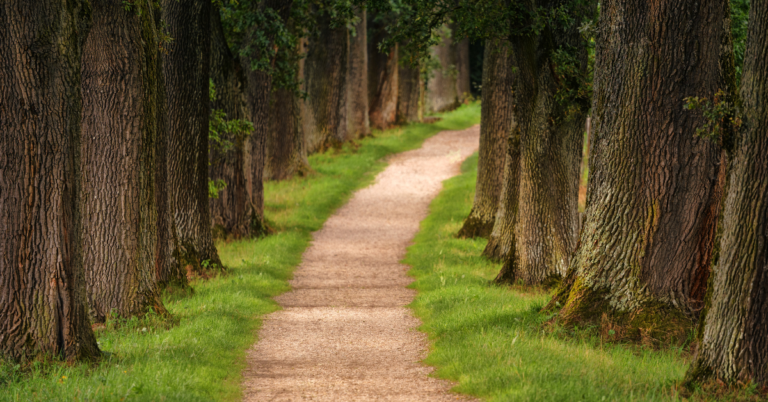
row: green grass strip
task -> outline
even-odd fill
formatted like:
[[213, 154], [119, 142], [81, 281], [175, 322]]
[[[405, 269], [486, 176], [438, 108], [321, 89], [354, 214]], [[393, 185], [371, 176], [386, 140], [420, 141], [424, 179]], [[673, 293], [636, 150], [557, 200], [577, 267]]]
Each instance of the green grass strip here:
[[0, 362], [0, 401], [185, 401], [237, 400], [241, 398], [241, 373], [246, 366], [244, 353], [255, 342], [262, 316], [280, 308], [271, 298], [289, 290], [289, 280], [311, 238], [311, 232], [318, 230], [333, 211], [344, 204], [355, 190], [368, 185], [385, 164], [383, 157], [419, 147], [424, 140], [442, 130], [463, 129], [479, 122], [479, 104], [472, 104], [443, 115], [443, 120], [435, 124], [414, 124], [401, 129], [375, 133], [375, 137], [358, 141], [359, 147], [347, 145], [341, 150], [333, 150], [308, 158], [315, 174], [279, 183], [266, 183], [265, 198], [266, 217], [277, 233], [266, 238], [218, 244], [222, 260], [229, 269], [229, 275], [196, 284], [192, 297], [165, 296], [165, 305], [179, 324], [166, 329], [155, 318], [131, 319], [114, 328], [99, 332], [98, 339], [102, 349], [112, 354], [99, 365], [50, 363], [36, 363], [27, 368]]
[[458, 382], [455, 391], [470, 394], [491, 401], [651, 401], [676, 399], [672, 385], [682, 378], [687, 366], [684, 351], [677, 349], [655, 351], [644, 348], [602, 343], [592, 330], [569, 331], [566, 337], [560, 329], [541, 326], [549, 318], [537, 313], [548, 300], [549, 294], [539, 291], [524, 291], [489, 284], [501, 267], [479, 256], [487, 242], [483, 239], [465, 240], [454, 237], [472, 206], [477, 170], [477, 155], [463, 163], [462, 174], [445, 182], [443, 191], [431, 204], [430, 215], [421, 223], [421, 229], [409, 251], [404, 262], [412, 267], [410, 273], [416, 280], [411, 286], [420, 292], [411, 306], [423, 323], [422, 329], [431, 338], [432, 350], [425, 362], [437, 367], [436, 376]]

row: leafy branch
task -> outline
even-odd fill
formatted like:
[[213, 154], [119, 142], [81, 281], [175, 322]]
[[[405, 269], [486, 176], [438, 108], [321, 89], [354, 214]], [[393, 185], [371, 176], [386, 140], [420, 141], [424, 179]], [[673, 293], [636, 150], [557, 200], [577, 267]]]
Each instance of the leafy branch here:
[[727, 94], [721, 89], [716, 92], [712, 100], [705, 97], [690, 97], [684, 98], [685, 103], [684, 108], [688, 110], [701, 110], [705, 121], [704, 126], [696, 129], [696, 135], [703, 138], [713, 139], [718, 139], [722, 136], [727, 125], [734, 128], [741, 127], [742, 121], [738, 115], [735, 105], [727, 100]]

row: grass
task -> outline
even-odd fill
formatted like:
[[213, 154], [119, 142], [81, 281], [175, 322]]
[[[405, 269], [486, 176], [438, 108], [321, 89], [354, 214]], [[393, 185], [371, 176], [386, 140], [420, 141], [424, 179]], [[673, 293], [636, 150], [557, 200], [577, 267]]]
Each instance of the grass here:
[[463, 163], [461, 175], [445, 182], [443, 192], [432, 202], [430, 216], [422, 222], [421, 229], [409, 251], [404, 262], [412, 267], [410, 273], [416, 280], [411, 286], [420, 292], [411, 306], [424, 323], [421, 329], [429, 335], [433, 347], [425, 363], [437, 367], [436, 376], [456, 381], [455, 391], [470, 394], [491, 401], [652, 401], [677, 399], [675, 384], [683, 378], [688, 363], [687, 352], [681, 349], [653, 350], [641, 347], [603, 343], [594, 329], [576, 329], [570, 331], [544, 324], [550, 318], [539, 313], [540, 308], [549, 300], [550, 294], [540, 290], [490, 285], [501, 266], [480, 257], [486, 241], [482, 239], [457, 239], [455, 235], [471, 208], [477, 170], [477, 155]]
[[271, 298], [289, 289], [288, 282], [311, 238], [311, 232], [318, 230], [329, 216], [349, 198], [353, 191], [368, 184], [386, 164], [382, 159], [388, 155], [416, 148], [427, 138], [442, 130], [464, 128], [479, 122], [479, 104], [471, 104], [444, 115], [437, 124], [418, 124], [384, 132], [337, 150], [311, 156], [309, 160], [315, 174], [279, 183], [267, 183], [265, 187], [265, 216], [277, 233], [258, 240], [244, 240], [218, 244], [221, 259], [229, 269], [228, 275], [195, 284], [193, 296], [165, 295], [164, 301], [173, 318], [173, 322], [151, 314], [146, 317], [111, 322], [107, 329], [97, 333], [101, 349], [110, 353], [101, 363], [94, 365], [37, 362], [23, 367], [0, 361], [0, 401], [184, 401], [239, 400], [241, 396], [241, 373], [246, 366], [245, 350], [254, 343], [262, 316], [279, 308]]

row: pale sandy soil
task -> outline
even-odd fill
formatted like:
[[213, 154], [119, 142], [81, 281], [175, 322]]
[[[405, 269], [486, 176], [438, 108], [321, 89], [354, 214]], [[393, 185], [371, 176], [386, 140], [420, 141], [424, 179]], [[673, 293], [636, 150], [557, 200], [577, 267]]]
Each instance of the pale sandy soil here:
[[427, 140], [420, 149], [399, 154], [391, 158], [388, 167], [378, 175], [374, 184], [357, 192], [347, 204], [336, 212], [315, 235], [291, 283], [293, 290], [275, 299], [284, 309], [267, 316], [259, 335], [259, 341], [248, 353], [248, 367], [244, 374], [244, 401], [450, 401], [467, 398], [449, 392], [451, 383], [427, 376], [433, 369], [419, 362], [427, 355], [427, 337], [416, 329], [420, 323], [405, 306], [413, 300], [416, 292], [405, 287], [413, 280], [405, 275], [408, 267], [399, 263], [428, 212], [428, 205], [441, 189], [442, 181], [458, 174], [461, 162], [478, 148], [479, 126], [461, 131], [445, 131]]

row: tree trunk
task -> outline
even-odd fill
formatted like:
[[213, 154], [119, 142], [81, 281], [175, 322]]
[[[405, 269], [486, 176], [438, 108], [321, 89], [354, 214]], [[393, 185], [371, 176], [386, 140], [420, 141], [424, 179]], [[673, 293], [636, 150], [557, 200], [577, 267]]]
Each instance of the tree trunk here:
[[[272, 90], [272, 76], [267, 72], [250, 68], [251, 58], [256, 59], [260, 58], [264, 55], [256, 53], [243, 60], [247, 79], [247, 97], [250, 114], [255, 129], [249, 140], [248, 149], [249, 153], [246, 157], [246, 166], [247, 170], [246, 181], [247, 192], [250, 196], [249, 204], [250, 226], [250, 235], [255, 236], [266, 234], [268, 229], [264, 221], [264, 191], [263, 187], [267, 140], [271, 121], [269, 104]], [[267, 0], [259, 4], [259, 7], [274, 9], [282, 20], [287, 22], [293, 1], [277, 0]], [[250, 40], [255, 40], [260, 34], [258, 26], [254, 26], [253, 31], [249, 33]], [[274, 53], [267, 55], [271, 65], [274, 65], [277, 48]], [[267, 37], [270, 43], [274, 42], [274, 37]]]
[[169, 34], [174, 40], [169, 43], [163, 66], [167, 91], [168, 169], [168, 181], [175, 235], [179, 245], [173, 254], [177, 264], [183, 267], [189, 265], [199, 271], [204, 262], [221, 267], [221, 263], [211, 234], [208, 181], [209, 157], [208, 144], [210, 109], [209, 89], [210, 65], [210, 22], [211, 2], [204, 0], [162, 0], [163, 17]]
[[441, 112], [453, 109], [458, 106], [457, 81], [457, 76], [455, 50], [451, 37], [451, 31], [447, 26], [443, 26], [438, 34], [441, 36], [441, 43], [432, 48], [432, 56], [437, 66], [430, 73], [427, 85], [427, 91], [426, 96], [427, 100], [426, 107], [427, 112], [432, 113]]
[[462, 101], [469, 96], [471, 92], [470, 79], [470, 67], [469, 44], [469, 39], [465, 38], [454, 43], [454, 49], [456, 60], [456, 73], [457, 75], [456, 80], [458, 101]]
[[459, 237], [488, 237], [493, 229], [500, 198], [505, 169], [504, 167], [507, 142], [512, 130], [513, 117], [515, 68], [508, 41], [490, 39], [486, 41], [483, 68], [482, 98], [481, 109], [481, 130], [477, 181], [474, 201], [472, 209], [458, 234]]
[[95, 322], [104, 322], [110, 313], [125, 317], [144, 314], [150, 308], [165, 312], [155, 279], [155, 267], [164, 264], [165, 253], [158, 247], [167, 241], [158, 230], [158, 221], [169, 217], [159, 215], [156, 192], [165, 192], [165, 188], [158, 188], [155, 180], [157, 144], [166, 138], [159, 121], [163, 119], [158, 89], [158, 77], [162, 73], [154, 24], [151, 14], [153, 10], [136, 3], [137, 12], [127, 12], [120, 3], [110, 0], [92, 0], [93, 24], [83, 48], [82, 81], [83, 102], [81, 163], [82, 193], [80, 205], [83, 222], [83, 255], [91, 316]]
[[587, 77], [587, 52], [576, 29], [581, 25], [578, 20], [568, 29], [547, 27], [538, 39], [527, 37], [515, 39], [513, 47], [518, 71], [515, 95], [515, 120], [520, 133], [520, 178], [518, 219], [515, 226], [517, 250], [514, 261], [507, 260], [497, 280], [510, 283], [519, 281], [529, 285], [552, 284], [564, 276], [576, 244], [578, 224], [578, 189], [584, 125], [586, 118], [586, 99], [580, 107], [577, 99], [559, 98], [559, 93], [579, 92], [580, 81], [558, 71], [554, 51], [566, 49], [576, 62], [577, 77]]
[[[307, 155], [306, 139], [303, 130], [301, 115], [301, 102], [300, 95], [292, 88], [279, 87], [272, 90], [269, 107], [270, 119], [270, 126], [267, 139], [264, 173], [265, 180], [286, 180], [298, 174], [303, 175], [310, 171]], [[294, 63], [296, 74], [291, 78], [297, 83], [302, 75], [303, 63], [298, 55], [303, 45], [299, 45], [292, 49], [283, 49], [278, 54], [277, 58], [283, 58], [285, 63]]]
[[699, 309], [705, 292], [723, 183], [722, 153], [719, 145], [696, 136], [694, 131], [705, 122], [703, 116], [683, 110], [684, 98], [695, 95], [708, 96], [729, 86], [732, 66], [724, 52], [730, 52], [726, 0], [708, 0], [695, 4], [682, 0], [665, 0], [651, 4], [644, 0], [611, 0], [601, 4], [601, 18], [598, 29], [593, 106], [593, 153], [590, 159], [590, 177], [585, 222], [571, 267], [576, 277], [567, 295], [561, 315], [565, 323], [598, 319], [606, 312], [608, 319], [623, 320], [628, 329], [626, 336], [639, 337], [638, 327], [666, 339], [683, 334], [685, 317]]
[[399, 57], [397, 115], [396, 118], [397, 123], [403, 124], [420, 120], [421, 110], [421, 90], [422, 86], [421, 79], [421, 75], [418, 67], [412, 67], [402, 61], [402, 51]]
[[79, 148], [80, 144], [81, 97], [80, 76], [82, 42], [89, 28], [89, 8], [87, 2], [19, 1], [10, 0], [0, 6], [0, 46], [5, 54], [0, 61], [0, 220], [0, 355], [15, 361], [50, 355], [70, 360], [99, 358], [100, 352], [89, 323], [82, 255], [81, 217], [77, 208], [80, 196]]
[[[233, 148], [224, 150], [212, 144], [210, 148], [210, 179], [215, 180], [223, 180], [227, 186], [219, 192], [218, 197], [210, 200], [211, 218], [214, 237], [222, 237], [233, 236], [237, 238], [248, 236], [250, 231], [249, 195], [246, 189], [246, 174], [245, 167], [247, 136], [242, 133], [220, 133], [223, 139], [232, 143]], [[211, 60], [210, 75], [215, 87], [216, 98], [212, 103], [212, 109], [224, 111], [227, 120], [250, 120], [245, 93], [246, 89], [245, 76], [239, 61], [231, 52], [225, 38], [218, 10], [211, 13]]]
[[370, 108], [369, 115], [371, 125], [381, 130], [387, 129], [396, 122], [396, 118], [398, 95], [398, 75], [399, 70], [398, 63], [398, 45], [385, 53], [381, 52], [378, 46], [387, 36], [386, 28], [380, 18], [372, 20], [371, 25], [372, 38], [368, 45], [369, 65], [369, 71], [368, 92]]
[[307, 56], [304, 62], [304, 89], [308, 95], [306, 100], [303, 104], [302, 118], [306, 139], [307, 149], [309, 153], [319, 152], [335, 146], [339, 146], [347, 137], [346, 131], [347, 91], [347, 74], [349, 51], [349, 34], [346, 27], [331, 28], [330, 16], [322, 16], [318, 18], [318, 33], [309, 39]]
[[741, 85], [742, 114], [743, 120], [728, 183], [728, 192], [723, 217], [719, 260], [713, 274], [708, 304], [702, 323], [701, 345], [699, 353], [688, 374], [689, 379], [698, 380], [710, 375], [730, 383], [738, 381], [768, 386], [768, 101], [768, 3], [757, 1], [751, 4], [748, 39]]
[[351, 140], [361, 138], [370, 135], [368, 88], [368, 55], [367, 32], [367, 16], [365, 8], [361, 8], [356, 11], [356, 15], [361, 19], [355, 28], [355, 35], [349, 37], [349, 56], [347, 98], [347, 139]]
[[[515, 261], [516, 245], [515, 229], [519, 207], [520, 167], [520, 134], [513, 117], [510, 131], [507, 140], [503, 174], [503, 179], [500, 197], [493, 228], [487, 244], [482, 255], [494, 261]], [[503, 271], [498, 277], [499, 282], [504, 278]]]
[[302, 129], [300, 110], [300, 99], [291, 89], [279, 88], [272, 92], [272, 98], [270, 105], [271, 126], [268, 139], [265, 172], [265, 180], [286, 180], [298, 174], [303, 174], [309, 171], [305, 139]]

